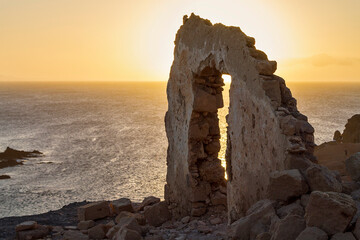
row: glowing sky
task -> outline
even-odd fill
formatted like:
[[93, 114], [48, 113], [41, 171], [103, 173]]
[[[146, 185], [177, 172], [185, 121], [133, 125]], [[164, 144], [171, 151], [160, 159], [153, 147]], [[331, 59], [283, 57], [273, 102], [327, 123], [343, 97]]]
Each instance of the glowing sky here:
[[239, 26], [248, 35], [256, 38], [256, 47], [266, 52], [270, 58], [279, 61], [277, 74], [283, 76], [288, 81], [360, 81], [360, 0], [304, 0], [300, 1], [278, 0], [181, 0], [135, 0], [131, 1], [107, 0], [0, 0], [0, 80], [81, 81], [101, 80], [106, 81], [166, 81], [173, 57], [173, 43], [177, 29], [182, 23], [182, 16], [192, 12], [215, 23], [220, 21], [226, 25]]

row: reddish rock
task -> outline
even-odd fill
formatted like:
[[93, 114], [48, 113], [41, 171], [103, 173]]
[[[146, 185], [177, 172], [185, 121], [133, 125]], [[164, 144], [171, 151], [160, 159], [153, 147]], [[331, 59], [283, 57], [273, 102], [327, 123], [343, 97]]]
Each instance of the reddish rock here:
[[155, 196], [151, 196], [144, 198], [144, 199], [140, 205], [139, 207], [139, 211], [145, 210], [143, 209], [147, 206], [153, 205], [159, 202], [160, 202], [160, 198], [154, 197]]
[[87, 204], [83, 206], [79, 207], [77, 212], [79, 221], [94, 220], [104, 218], [110, 215], [110, 210], [108, 202], [104, 201], [100, 202], [98, 202]]
[[199, 88], [197, 88], [195, 93], [194, 94], [193, 110], [199, 112], [216, 112], [217, 110], [217, 103], [216, 96], [209, 93]]
[[302, 231], [298, 237], [297, 236], [296, 240], [328, 240], [328, 235], [322, 230], [316, 227], [307, 227], [306, 229]]
[[77, 226], [78, 229], [81, 230], [86, 230], [94, 226], [95, 226], [95, 222], [93, 220], [90, 220], [86, 221], [80, 221]]
[[88, 230], [88, 235], [90, 239], [102, 239], [106, 237], [105, 226], [104, 224], [101, 224], [97, 225], [93, 227]]
[[110, 206], [116, 214], [118, 214], [123, 211], [132, 212], [134, 212], [134, 210], [131, 202], [130, 199], [126, 198], [120, 198], [122, 199], [115, 200], [110, 202]]
[[47, 236], [50, 232], [50, 228], [48, 226], [38, 225], [37, 226], [37, 227], [33, 229], [24, 230], [22, 231], [18, 231], [16, 234], [18, 240], [30, 240], [43, 238]]
[[15, 229], [17, 231], [22, 231], [26, 230], [35, 229], [37, 226], [37, 222], [33, 221], [26, 221], [24, 222], [23, 222], [17, 225]]
[[162, 225], [165, 222], [171, 219], [171, 215], [167, 205], [166, 202], [163, 201], [155, 204], [151, 206], [149, 206], [145, 209], [144, 214], [145, 218], [150, 225], [153, 226], [157, 227]]
[[270, 199], [279, 200], [283, 200], [285, 201], [293, 197], [297, 197], [308, 192], [308, 186], [305, 181], [298, 169], [291, 169], [293, 170], [276, 171], [271, 173], [270, 178], [270, 183], [268, 189], [268, 195]]

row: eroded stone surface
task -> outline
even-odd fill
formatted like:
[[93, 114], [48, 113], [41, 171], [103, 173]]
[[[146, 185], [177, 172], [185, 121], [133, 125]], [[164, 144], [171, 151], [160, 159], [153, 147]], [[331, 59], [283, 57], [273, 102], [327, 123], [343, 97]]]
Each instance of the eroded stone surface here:
[[[165, 187], [165, 198], [175, 219], [189, 215], [199, 216], [205, 213], [228, 210], [230, 222], [239, 219], [253, 203], [265, 197], [271, 171], [289, 169], [295, 164], [301, 165], [305, 170], [309, 165], [309, 161], [316, 161], [313, 156], [314, 146], [313, 129], [305, 116], [298, 112], [296, 102], [282, 78], [274, 75], [277, 65], [275, 61], [268, 61], [266, 54], [256, 49], [254, 39], [245, 35], [238, 27], [227, 27], [221, 24], [212, 25], [210, 22], [192, 14], [190, 18], [184, 16], [184, 23], [176, 34], [174, 58], [167, 87], [167, 92], [169, 107], [165, 117], [166, 131], [169, 143], [167, 161], [167, 183]], [[220, 133], [217, 113], [217, 109], [223, 107], [222, 92], [223, 81], [222, 74], [230, 74], [232, 78], [230, 90], [230, 104], [227, 118], [228, 128], [226, 159], [228, 182], [224, 178], [224, 170], [218, 158]], [[286, 159], [295, 159], [295, 155], [297, 161], [286, 162]], [[227, 186], [227, 192], [218, 192]], [[223, 198], [227, 196], [227, 204]]]

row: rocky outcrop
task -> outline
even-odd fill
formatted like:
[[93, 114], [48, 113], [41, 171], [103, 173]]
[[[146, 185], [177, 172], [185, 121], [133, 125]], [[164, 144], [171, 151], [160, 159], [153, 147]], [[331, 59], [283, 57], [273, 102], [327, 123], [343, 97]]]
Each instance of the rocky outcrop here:
[[42, 153], [36, 150], [32, 151], [33, 152], [22, 151], [16, 150], [9, 147], [7, 147], [5, 151], [0, 153], [0, 169], [2, 168], [14, 166], [23, 164], [22, 163], [22, 162], [17, 160], [21, 160], [27, 158], [39, 157], [42, 156]]
[[[314, 147], [313, 128], [307, 121], [307, 117], [297, 111], [296, 101], [282, 78], [274, 75], [277, 65], [275, 61], [269, 61], [265, 53], [255, 48], [255, 39], [247, 36], [238, 27], [227, 27], [221, 24], [214, 24], [195, 15], [184, 17], [184, 23], [176, 34], [174, 58], [167, 87], [168, 104], [169, 107], [165, 117], [166, 133], [169, 142], [167, 160], [167, 183], [165, 189], [165, 198], [174, 217], [178, 218], [188, 215], [196, 216], [228, 210], [230, 222], [240, 219], [251, 205], [266, 196], [271, 172], [301, 167], [305, 168], [315, 160], [313, 153]], [[223, 106], [222, 91], [223, 82], [222, 74], [229, 74], [232, 78], [230, 89], [230, 104], [227, 118], [228, 128], [227, 134], [226, 169], [228, 180], [224, 180], [224, 171], [218, 158], [220, 135], [217, 110]]]
[[349, 119], [345, 126], [345, 128], [342, 134], [337, 130], [334, 134], [334, 140], [338, 142], [349, 143], [360, 143], [360, 114], [355, 114]]

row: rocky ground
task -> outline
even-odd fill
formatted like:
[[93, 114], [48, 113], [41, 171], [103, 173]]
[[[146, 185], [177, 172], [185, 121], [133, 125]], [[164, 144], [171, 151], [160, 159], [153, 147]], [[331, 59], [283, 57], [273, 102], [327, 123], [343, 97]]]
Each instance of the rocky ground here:
[[109, 202], [106, 201], [93, 203], [82, 202], [68, 205], [59, 210], [38, 215], [19, 217], [12, 217], [0, 219], [0, 239], [46, 239], [65, 239], [70, 240], [93, 239], [146, 239], [151, 240], [172, 239], [176, 240], [195, 239], [211, 240], [220, 239], [226, 239], [227, 219], [225, 213], [221, 213], [213, 215], [204, 215], [200, 217], [193, 217], [187, 216], [176, 221], [172, 219], [166, 203], [155, 197], [146, 197], [142, 203], [133, 203], [128, 199], [124, 198]]

